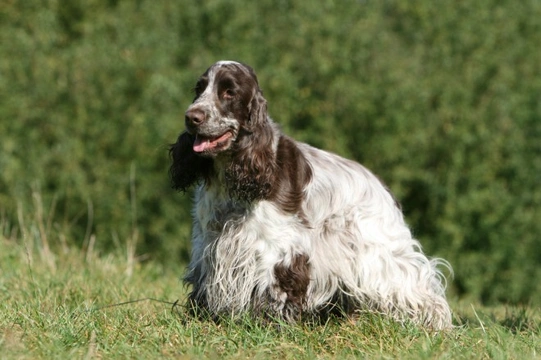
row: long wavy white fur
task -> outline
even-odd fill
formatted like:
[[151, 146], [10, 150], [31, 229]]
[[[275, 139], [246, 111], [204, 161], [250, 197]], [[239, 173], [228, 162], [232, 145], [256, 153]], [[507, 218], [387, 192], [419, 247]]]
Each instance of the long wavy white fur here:
[[423, 254], [419, 242], [414, 239], [391, 195], [379, 180], [365, 168], [354, 162], [301, 143], [297, 144], [312, 168], [314, 176], [306, 188], [305, 201], [302, 207], [307, 223], [298, 217], [285, 213], [269, 201], [260, 201], [250, 204], [232, 203], [225, 191], [220, 177], [205, 188], [199, 186], [195, 198], [192, 260], [187, 278], [194, 286], [194, 298], [205, 298], [206, 308], [213, 314], [225, 312], [234, 314], [252, 309], [258, 298], [263, 302], [271, 298], [275, 312], [280, 312], [285, 304], [285, 295], [276, 286], [274, 269], [277, 264], [288, 265], [297, 254], [308, 254], [310, 269], [310, 280], [306, 296], [306, 311], [317, 311], [336, 298], [337, 294], [346, 298], [358, 308], [385, 313], [400, 321], [408, 319], [432, 329], [443, 329], [451, 327], [451, 312], [444, 295], [446, 281], [440, 269], [452, 270], [448, 263], [441, 259], [429, 259]]

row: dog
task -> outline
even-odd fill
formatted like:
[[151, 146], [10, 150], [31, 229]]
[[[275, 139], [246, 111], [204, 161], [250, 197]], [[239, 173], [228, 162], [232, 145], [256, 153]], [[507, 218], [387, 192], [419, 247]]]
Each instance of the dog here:
[[384, 184], [370, 171], [358, 163], [294, 140], [284, 134], [268, 114], [267, 104], [252, 68], [239, 62], [219, 61], [210, 67], [197, 81], [194, 100], [185, 113], [185, 129], [170, 148], [172, 161], [170, 176], [173, 188], [184, 191], [195, 185], [191, 259], [185, 281], [193, 287], [189, 299], [190, 304], [214, 316], [249, 313], [268, 318], [277, 318], [292, 322], [324, 315], [339, 309], [340, 313], [352, 316], [361, 311], [372, 311], [385, 314], [398, 321], [410, 321], [435, 331], [452, 327], [451, 311], [445, 297], [446, 280], [440, 268], [452, 269], [444, 259], [428, 259], [406, 224], [399, 205]]

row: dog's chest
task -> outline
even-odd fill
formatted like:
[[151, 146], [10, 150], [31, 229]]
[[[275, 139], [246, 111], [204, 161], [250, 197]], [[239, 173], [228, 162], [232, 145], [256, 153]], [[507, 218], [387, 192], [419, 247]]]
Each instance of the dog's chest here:
[[208, 233], [219, 233], [223, 232], [226, 225], [233, 226], [244, 218], [249, 211], [246, 206], [227, 197], [219, 196], [215, 193], [211, 192], [203, 192], [200, 197], [196, 201], [195, 215], [200, 223], [203, 232]]

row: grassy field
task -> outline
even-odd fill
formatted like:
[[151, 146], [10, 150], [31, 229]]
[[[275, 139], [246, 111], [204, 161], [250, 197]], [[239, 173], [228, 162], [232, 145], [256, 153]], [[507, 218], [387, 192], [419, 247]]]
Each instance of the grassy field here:
[[189, 318], [182, 306], [173, 306], [177, 300], [182, 303], [187, 291], [179, 282], [184, 264], [166, 265], [136, 257], [133, 242], [128, 241], [110, 254], [97, 254], [91, 238], [84, 251], [68, 245], [63, 237], [49, 235], [48, 225], [38, 220], [22, 226], [25, 230], [22, 234], [4, 222], [0, 227], [0, 354], [2, 359], [69, 358], [275, 358], [287, 359], [343, 358], [484, 359], [524, 359], [541, 358], [541, 315], [538, 308], [514, 308], [503, 306], [488, 308], [452, 299], [457, 328], [447, 333], [431, 334], [413, 326], [396, 324], [379, 315], [367, 314], [355, 322], [332, 320], [325, 324], [313, 325], [281, 325], [264, 326], [248, 319], [216, 323]]

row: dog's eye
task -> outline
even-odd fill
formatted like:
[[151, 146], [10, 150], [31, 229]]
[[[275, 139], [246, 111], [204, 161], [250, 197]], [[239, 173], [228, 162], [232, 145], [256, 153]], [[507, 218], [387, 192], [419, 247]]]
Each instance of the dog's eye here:
[[225, 99], [230, 99], [234, 98], [235, 94], [235, 92], [231, 89], [226, 89], [223, 93], [222, 97]]

